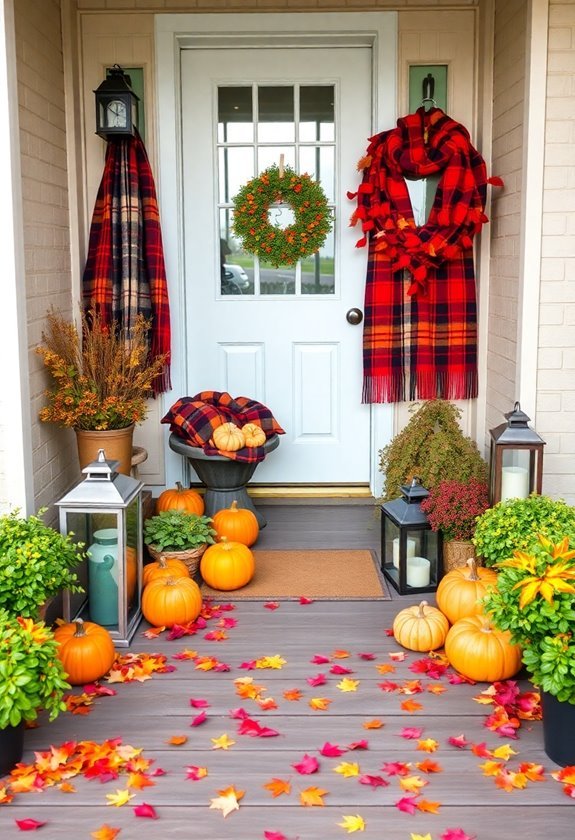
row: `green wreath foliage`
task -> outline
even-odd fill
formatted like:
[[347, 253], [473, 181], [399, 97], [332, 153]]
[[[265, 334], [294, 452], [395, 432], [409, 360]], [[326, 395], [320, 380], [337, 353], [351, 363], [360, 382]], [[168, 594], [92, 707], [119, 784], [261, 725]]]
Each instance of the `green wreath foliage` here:
[[[277, 268], [281, 265], [293, 265], [299, 260], [317, 252], [324, 242], [332, 227], [333, 221], [325, 194], [319, 183], [312, 180], [307, 173], [299, 175], [286, 165], [281, 174], [278, 165], [273, 165], [246, 183], [233, 199], [234, 211], [233, 231], [241, 240], [243, 249], [250, 253], [257, 254], [261, 259]], [[276, 203], [286, 204], [292, 208], [295, 218], [294, 223], [285, 228], [271, 224], [268, 215], [269, 208]]]

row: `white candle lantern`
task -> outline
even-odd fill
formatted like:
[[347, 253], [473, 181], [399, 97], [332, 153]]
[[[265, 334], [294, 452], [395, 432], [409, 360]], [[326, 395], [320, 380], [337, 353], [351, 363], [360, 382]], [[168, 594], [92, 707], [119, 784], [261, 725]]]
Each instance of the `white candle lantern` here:
[[401, 486], [401, 497], [385, 503], [381, 507], [382, 520], [381, 527], [381, 540], [382, 568], [384, 575], [400, 594], [435, 591], [442, 575], [442, 537], [440, 532], [432, 531], [426, 516], [421, 509], [421, 503], [430, 493], [421, 485], [418, 479], [414, 479], [411, 486]]
[[526, 498], [532, 493], [542, 494], [543, 450], [545, 442], [528, 424], [530, 418], [521, 410], [519, 402], [515, 402], [514, 411], [504, 414], [507, 422], [490, 431], [491, 441], [490, 474], [490, 501], [492, 505], [509, 498]]
[[99, 450], [98, 459], [82, 469], [86, 478], [55, 504], [59, 507], [59, 527], [62, 534], [73, 533], [75, 541], [83, 543], [86, 548], [87, 560], [80, 566], [79, 575], [86, 594], [64, 593], [64, 617], [67, 622], [79, 618], [105, 625], [117, 647], [128, 647], [141, 618], [140, 599], [142, 586], [143, 552], [142, 529], [142, 482], [117, 472], [118, 461], [106, 461], [104, 450]]

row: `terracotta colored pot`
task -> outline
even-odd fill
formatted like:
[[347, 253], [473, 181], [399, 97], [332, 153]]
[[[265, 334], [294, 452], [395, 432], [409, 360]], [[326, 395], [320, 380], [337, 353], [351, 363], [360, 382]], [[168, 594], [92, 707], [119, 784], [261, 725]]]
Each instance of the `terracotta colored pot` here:
[[134, 425], [122, 429], [101, 431], [97, 431], [76, 429], [76, 434], [80, 467], [83, 468], [97, 459], [99, 449], [103, 449], [107, 460], [116, 460], [120, 462], [118, 472], [130, 476], [132, 455]]
[[456, 568], [460, 568], [465, 566], [469, 558], [477, 559], [474, 545], [470, 542], [453, 540], [443, 542], [443, 562], [444, 574]]

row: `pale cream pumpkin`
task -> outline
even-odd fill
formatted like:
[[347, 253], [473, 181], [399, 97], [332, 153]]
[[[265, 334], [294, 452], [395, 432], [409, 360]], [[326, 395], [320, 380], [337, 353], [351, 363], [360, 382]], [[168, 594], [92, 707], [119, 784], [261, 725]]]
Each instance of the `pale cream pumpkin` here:
[[213, 441], [216, 448], [222, 451], [236, 451], [246, 446], [244, 434], [240, 428], [231, 422], [227, 422], [216, 428], [213, 433]]
[[264, 445], [266, 441], [266, 437], [265, 433], [261, 427], [254, 423], [246, 423], [241, 430], [243, 432], [245, 440], [245, 445], [250, 448]]

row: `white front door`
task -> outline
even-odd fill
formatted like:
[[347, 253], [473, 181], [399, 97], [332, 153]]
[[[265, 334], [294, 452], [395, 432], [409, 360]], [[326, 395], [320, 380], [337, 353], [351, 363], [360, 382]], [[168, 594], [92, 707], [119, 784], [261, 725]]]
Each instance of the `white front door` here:
[[[251, 48], [182, 49], [181, 53], [182, 161], [186, 345], [188, 394], [211, 388], [253, 398], [266, 404], [286, 431], [277, 450], [259, 466], [253, 480], [263, 483], [370, 483], [370, 408], [361, 404], [362, 370], [362, 326], [349, 324], [345, 314], [354, 307], [362, 310], [365, 279], [365, 252], [354, 248], [359, 232], [348, 225], [353, 206], [345, 194], [359, 183], [356, 165], [371, 132], [372, 49], [366, 48], [255, 49]], [[272, 164], [281, 160], [299, 172], [318, 177], [334, 211], [335, 225], [319, 255], [292, 267], [271, 268], [243, 251], [233, 232], [232, 199], [242, 185]], [[290, 222], [289, 207], [271, 210], [280, 226]]]

